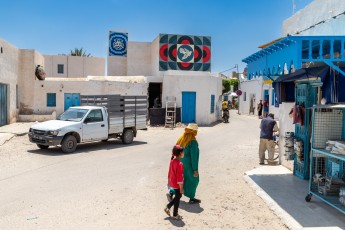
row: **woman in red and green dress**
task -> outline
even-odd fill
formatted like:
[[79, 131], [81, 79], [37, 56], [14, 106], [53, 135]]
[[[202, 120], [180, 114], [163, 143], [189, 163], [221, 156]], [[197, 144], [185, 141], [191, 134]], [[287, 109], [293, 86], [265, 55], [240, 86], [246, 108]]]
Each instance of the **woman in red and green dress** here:
[[198, 170], [199, 156], [199, 150], [198, 143], [195, 137], [197, 134], [198, 129], [198, 125], [190, 123], [185, 130], [185, 131], [178, 140], [176, 144], [184, 147], [184, 156], [181, 160], [184, 166], [184, 195], [190, 198], [189, 203], [199, 203], [202, 201], [195, 198], [196, 190], [199, 183], [199, 174]]

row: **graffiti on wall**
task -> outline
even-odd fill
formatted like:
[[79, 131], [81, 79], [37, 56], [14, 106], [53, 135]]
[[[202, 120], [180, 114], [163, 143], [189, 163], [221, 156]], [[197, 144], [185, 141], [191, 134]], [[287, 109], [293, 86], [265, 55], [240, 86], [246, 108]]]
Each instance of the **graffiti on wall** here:
[[205, 36], [192, 36], [180, 35], [160, 34], [159, 62], [159, 71], [174, 70], [197, 71], [211, 71], [211, 37]]
[[128, 33], [118, 32], [114, 31], [110, 31], [109, 34], [109, 56], [122, 56], [126, 57], [127, 55], [127, 49], [128, 37]]

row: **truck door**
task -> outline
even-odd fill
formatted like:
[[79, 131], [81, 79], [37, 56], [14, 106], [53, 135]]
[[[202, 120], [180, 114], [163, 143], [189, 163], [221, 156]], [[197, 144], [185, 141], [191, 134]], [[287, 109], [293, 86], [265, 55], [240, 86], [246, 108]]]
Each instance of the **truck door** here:
[[84, 120], [83, 127], [83, 138], [82, 136], [83, 141], [90, 141], [107, 139], [108, 135], [108, 125], [107, 120], [104, 116], [101, 109], [94, 109], [93, 111], [92, 109]]

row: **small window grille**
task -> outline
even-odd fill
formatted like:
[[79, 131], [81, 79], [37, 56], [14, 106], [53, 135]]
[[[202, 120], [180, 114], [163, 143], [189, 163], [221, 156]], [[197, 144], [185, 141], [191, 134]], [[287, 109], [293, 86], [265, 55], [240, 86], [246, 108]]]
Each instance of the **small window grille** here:
[[58, 74], [63, 74], [64, 72], [64, 65], [62, 64], [58, 64], [57, 66], [58, 70]]

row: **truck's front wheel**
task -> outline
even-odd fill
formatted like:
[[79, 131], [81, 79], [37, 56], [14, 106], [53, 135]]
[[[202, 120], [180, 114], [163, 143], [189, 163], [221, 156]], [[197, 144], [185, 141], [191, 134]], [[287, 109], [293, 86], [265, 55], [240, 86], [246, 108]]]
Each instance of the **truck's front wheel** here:
[[122, 140], [123, 144], [128, 144], [132, 143], [134, 138], [134, 134], [132, 129], [125, 129], [123, 132], [122, 136]]
[[61, 144], [62, 151], [65, 153], [71, 153], [75, 151], [77, 146], [77, 142], [76, 138], [72, 135], [67, 135], [69, 136], [66, 136], [63, 140]]

